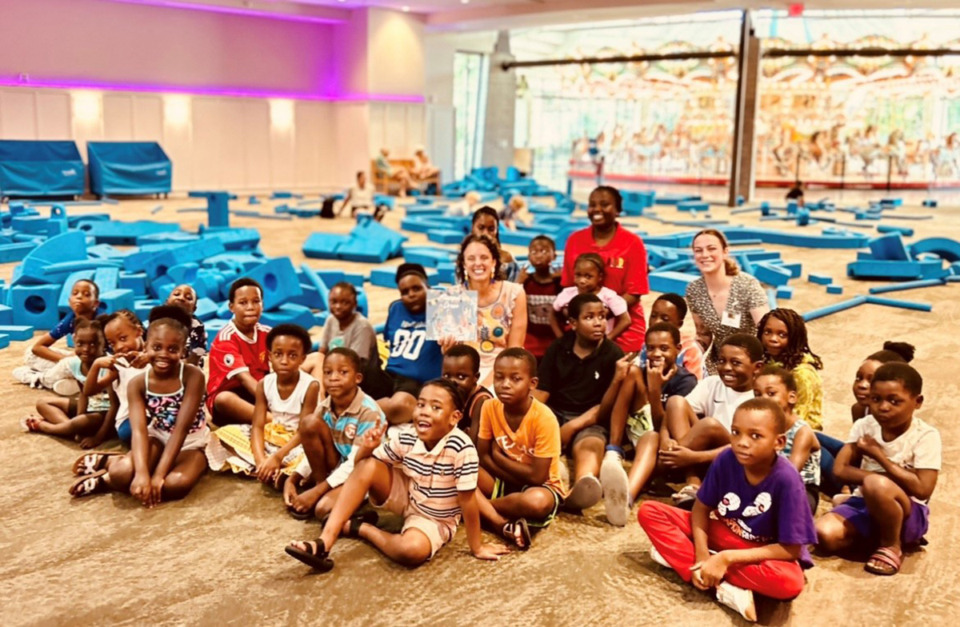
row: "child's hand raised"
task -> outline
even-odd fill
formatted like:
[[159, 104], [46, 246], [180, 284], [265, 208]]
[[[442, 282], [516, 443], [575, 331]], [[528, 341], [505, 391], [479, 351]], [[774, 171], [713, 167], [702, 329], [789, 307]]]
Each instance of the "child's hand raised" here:
[[510, 552], [510, 548], [501, 544], [481, 544], [476, 551], [473, 552], [473, 556], [478, 559], [485, 560], [495, 561], [499, 560], [499, 557]]
[[636, 356], [636, 352], [632, 352], [626, 354], [616, 362], [616, 367], [614, 379], [615, 382], [622, 382], [626, 377], [632, 363]]
[[650, 360], [647, 360], [646, 368], [647, 378], [647, 382], [650, 387], [655, 387], [660, 388], [674, 376], [677, 372], [677, 367], [675, 363], [671, 365], [669, 369], [665, 372], [659, 367], [652, 366]]
[[381, 444], [383, 436], [386, 432], [389, 424], [385, 421], [382, 421], [362, 434], [360, 445], [365, 448], [374, 449]]

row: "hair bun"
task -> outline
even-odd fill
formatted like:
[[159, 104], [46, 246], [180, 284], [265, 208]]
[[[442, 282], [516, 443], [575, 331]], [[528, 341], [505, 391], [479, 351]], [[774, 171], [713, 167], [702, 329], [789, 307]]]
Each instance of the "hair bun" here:
[[899, 355], [908, 363], [912, 361], [915, 355], [915, 347], [911, 344], [905, 342], [885, 341], [883, 345], [883, 350], [891, 351]]

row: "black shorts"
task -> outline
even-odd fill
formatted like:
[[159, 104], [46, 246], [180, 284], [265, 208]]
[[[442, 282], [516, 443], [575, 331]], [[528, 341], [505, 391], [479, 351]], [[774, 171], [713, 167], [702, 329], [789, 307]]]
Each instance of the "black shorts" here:
[[398, 392], [405, 392], [417, 399], [423, 385], [417, 380], [381, 369], [375, 365], [368, 367], [360, 387], [367, 394], [375, 400], [392, 396]]
[[216, 409], [216, 397], [225, 392], [231, 393], [254, 406], [256, 405], [256, 399], [254, 395], [249, 392], [242, 385], [228, 390], [222, 390], [216, 394], [210, 404], [210, 412], [212, 421], [218, 426], [223, 426], [228, 424], [237, 422], [219, 414]]

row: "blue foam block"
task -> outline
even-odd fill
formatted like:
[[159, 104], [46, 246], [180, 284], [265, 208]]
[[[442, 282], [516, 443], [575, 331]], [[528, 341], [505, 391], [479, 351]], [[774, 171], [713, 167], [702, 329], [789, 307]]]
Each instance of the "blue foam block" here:
[[204, 321], [211, 319], [216, 315], [218, 307], [214, 301], [208, 298], [199, 298], [197, 302], [197, 307], [194, 314], [199, 320]]
[[229, 226], [229, 201], [231, 196], [228, 192], [222, 191], [192, 191], [188, 193], [188, 197], [201, 197], [207, 199], [208, 226]]
[[150, 312], [153, 308], [162, 304], [162, 302], [158, 299], [140, 299], [134, 301], [133, 311], [142, 322], [148, 320]]
[[350, 236], [352, 240], [359, 239], [366, 241], [374, 241], [381, 240], [389, 243], [389, 258], [400, 256], [402, 246], [408, 239], [408, 237], [394, 230], [389, 228], [373, 219], [372, 216], [358, 216], [357, 220], [357, 224], [351, 232]]
[[427, 234], [428, 240], [434, 242], [442, 244], [460, 244], [465, 236], [459, 231], [440, 229], [442, 230], [430, 230]]
[[125, 245], [135, 245], [139, 237], [150, 234], [176, 232], [180, 230], [179, 225], [171, 223], [164, 223], [148, 221], [123, 222], [113, 220], [106, 222], [81, 222], [79, 228], [95, 238], [96, 243], [103, 243]]
[[37, 247], [37, 242], [20, 242], [18, 243], [10, 243], [0, 245], [0, 263], [6, 263], [23, 260], [29, 253]]
[[305, 256], [309, 258], [324, 259], [337, 259], [337, 252], [340, 246], [345, 244], [348, 240], [348, 236], [339, 234], [321, 233], [312, 233], [303, 244], [302, 251]]
[[824, 275], [814, 274], [808, 274], [808, 280], [809, 282], [821, 285], [830, 285], [833, 281], [831, 277]]
[[918, 262], [881, 260], [865, 260], [850, 262], [847, 267], [848, 276], [863, 279], [888, 279], [892, 280], [903, 279], [919, 279], [923, 277], [922, 265]]
[[454, 251], [430, 247], [416, 246], [403, 246], [403, 258], [410, 263], [418, 263], [422, 265], [426, 268], [439, 266], [437, 264], [451, 262], [455, 260], [457, 255]]
[[35, 331], [34, 327], [27, 325], [5, 324], [0, 326], [0, 333], [7, 335], [12, 341], [25, 341], [33, 338]]
[[701, 200], [701, 196], [697, 195], [683, 194], [667, 194], [663, 195], [657, 195], [654, 200], [654, 203], [658, 205], [675, 205], [685, 201], [697, 201]]
[[694, 212], [709, 211], [709, 204], [705, 202], [697, 200], [686, 200], [676, 203], [676, 206], [679, 211]]
[[859, 306], [867, 302], [867, 297], [863, 296], [856, 296], [854, 298], [810, 311], [803, 314], [804, 321], [808, 322], [836, 313]]
[[192, 284], [196, 281], [200, 266], [194, 262], [189, 262], [178, 264], [168, 269], [165, 274], [176, 283], [181, 284]]
[[337, 257], [344, 260], [368, 263], [382, 263], [391, 257], [395, 244], [391, 241], [383, 239], [365, 239], [352, 236], [337, 248]]
[[300, 266], [301, 272], [304, 278], [317, 292], [317, 296], [320, 302], [321, 309], [325, 310], [329, 308], [329, 294], [330, 288], [327, 286], [331, 286], [337, 281], [330, 281], [324, 278], [305, 263]]
[[922, 202], [922, 206], [927, 207], [934, 208], [938, 206], [938, 201], [935, 199], [924, 199]]
[[57, 305], [60, 289], [60, 285], [46, 284], [42, 285], [14, 286], [10, 293], [10, 304], [14, 311], [14, 325], [28, 325], [40, 329], [49, 330], [59, 322], [60, 317]]
[[866, 296], [866, 303], [894, 307], [927, 312], [932, 311], [932, 305], [925, 303], [885, 298], [874, 296]]
[[0, 305], [0, 324], [8, 325], [13, 324], [13, 310], [11, 307], [4, 305]]
[[837, 294], [835, 295], [843, 294], [843, 286], [836, 284], [831, 284], [826, 286], [826, 292], [829, 294]]
[[100, 301], [107, 310], [111, 312], [121, 309], [129, 309], [133, 308], [135, 300], [132, 290], [124, 289], [116, 289], [105, 292], [101, 292]]
[[671, 292], [681, 294], [685, 294], [687, 285], [698, 277], [691, 274], [669, 271], [665, 272], [656, 272], [649, 274], [649, 286], [651, 290], [663, 293], [667, 293]]
[[802, 274], [802, 263], [785, 263], [780, 266], [786, 269], [790, 274], [791, 278], [800, 278]]
[[531, 242], [539, 233], [530, 231], [510, 231], [505, 229], [499, 232], [500, 244], [515, 245], [528, 247]]
[[389, 288], [396, 288], [396, 283], [395, 278], [396, 272], [395, 268], [375, 268], [370, 273], [369, 279], [371, 284], [375, 286]]
[[350, 283], [356, 287], [362, 289], [367, 278], [363, 274], [343, 272], [337, 270], [323, 269], [313, 270], [323, 281], [327, 285], [331, 286], [342, 281]]
[[792, 299], [794, 292], [794, 288], [787, 286], [781, 286], [776, 289], [776, 297], [779, 299], [788, 300]]
[[310, 308], [304, 306], [291, 303], [285, 303], [276, 309], [269, 311], [264, 311], [261, 318], [261, 322], [266, 325], [271, 327], [286, 323], [299, 325], [309, 330], [316, 324], [316, 319]]
[[883, 233], [897, 233], [903, 236], [914, 236], [914, 229], [907, 227], [880, 224], [876, 227], [878, 232]]
[[325, 306], [321, 298], [317, 289], [310, 284], [306, 284], [301, 282], [300, 286], [302, 294], [299, 296], [291, 298], [288, 302], [295, 304], [300, 305], [314, 309], [323, 309]]
[[753, 263], [753, 270], [752, 274], [760, 281], [769, 285], [776, 287], [784, 286], [788, 283], [791, 277], [791, 273], [783, 268], [766, 262]]
[[215, 318], [204, 322], [204, 324], [207, 335], [207, 349], [209, 350], [221, 329], [229, 323], [229, 319], [225, 319]]
[[869, 247], [876, 260], [887, 261], [908, 261], [910, 257], [899, 233], [891, 233], [875, 238], [869, 242]]
[[4, 334], [0, 334], [0, 349], [6, 348], [9, 346], [11, 339], [9, 335]]
[[120, 270], [116, 267], [100, 267], [94, 271], [93, 279], [101, 292], [110, 291], [119, 288], [119, 278]]
[[228, 251], [255, 249], [259, 245], [261, 237], [259, 233], [256, 229], [250, 228], [228, 227], [215, 227], [205, 228], [201, 225], [199, 233], [203, 239], [216, 239], [220, 240]]
[[274, 309], [289, 299], [302, 294], [297, 274], [292, 263], [288, 257], [280, 257], [271, 260], [248, 272], [244, 276], [257, 280], [263, 287], [264, 310]]
[[167, 273], [170, 268], [184, 263], [201, 261], [207, 258], [224, 253], [226, 248], [219, 239], [204, 239], [196, 242], [167, 248], [145, 261], [143, 270], [147, 273], [148, 277], [153, 278]]

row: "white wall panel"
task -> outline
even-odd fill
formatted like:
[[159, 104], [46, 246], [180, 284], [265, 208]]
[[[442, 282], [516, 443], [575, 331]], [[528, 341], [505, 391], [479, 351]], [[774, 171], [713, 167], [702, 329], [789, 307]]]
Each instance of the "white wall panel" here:
[[[216, 189], [224, 185], [220, 176], [220, 169], [222, 126], [222, 119], [218, 98], [195, 98], [192, 103], [192, 166], [191, 187], [199, 189]], [[176, 172], [176, 163], [173, 164]]]
[[261, 100], [238, 101], [242, 108], [242, 126], [239, 134], [240, 150], [244, 158], [242, 183], [236, 186], [247, 188], [271, 188], [271, 136], [269, 103]]
[[36, 92], [37, 122], [37, 137], [62, 140], [70, 139], [72, 135], [71, 128], [71, 114], [70, 97], [67, 92]]
[[36, 100], [33, 92], [25, 90], [2, 90], [0, 94], [0, 137], [13, 140], [29, 140], [38, 138], [37, 131]]
[[109, 141], [129, 141], [133, 136], [134, 129], [133, 120], [133, 97], [128, 94], [104, 94], [102, 101], [103, 134], [105, 139]]
[[164, 134], [163, 111], [163, 102], [162, 97], [153, 95], [134, 95], [133, 100], [133, 130], [132, 139], [139, 141], [156, 141], [162, 143]]
[[245, 143], [249, 136], [244, 127], [244, 102], [237, 99], [222, 98], [218, 100], [221, 123], [221, 133], [219, 150], [215, 157], [219, 165], [219, 175], [220, 185], [225, 189], [237, 189], [246, 187], [245, 182]]

